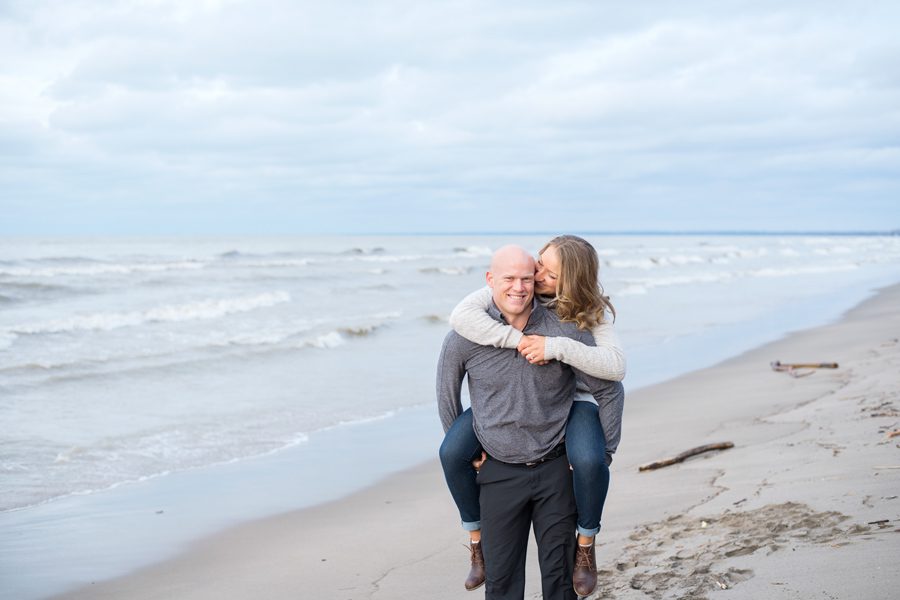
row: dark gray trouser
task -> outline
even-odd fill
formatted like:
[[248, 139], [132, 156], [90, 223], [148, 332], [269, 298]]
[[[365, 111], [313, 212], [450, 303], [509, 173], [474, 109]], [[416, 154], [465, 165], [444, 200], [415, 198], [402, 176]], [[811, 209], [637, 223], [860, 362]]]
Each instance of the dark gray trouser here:
[[538, 550], [544, 600], [573, 600], [577, 597], [572, 586], [572, 575], [574, 567], [576, 512], [571, 472], [565, 455], [534, 467], [510, 465], [489, 458], [482, 466], [478, 475], [482, 521], [482, 545], [485, 561], [486, 579], [485, 600], [523, 600], [525, 585], [525, 566], [529, 528], [533, 524]]

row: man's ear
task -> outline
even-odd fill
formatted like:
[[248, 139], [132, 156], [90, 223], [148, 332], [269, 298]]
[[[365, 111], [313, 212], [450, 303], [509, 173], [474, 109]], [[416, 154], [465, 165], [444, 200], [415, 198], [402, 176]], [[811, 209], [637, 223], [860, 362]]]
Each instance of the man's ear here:
[[493, 279], [492, 274], [490, 271], [486, 272], [486, 281], [487, 285], [491, 288], [493, 288]]

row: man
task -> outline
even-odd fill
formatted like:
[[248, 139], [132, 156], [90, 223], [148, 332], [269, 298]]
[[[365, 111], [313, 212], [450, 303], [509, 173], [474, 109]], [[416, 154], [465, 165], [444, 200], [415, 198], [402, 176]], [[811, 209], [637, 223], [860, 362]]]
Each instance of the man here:
[[[576, 371], [557, 360], [545, 365], [532, 365], [514, 350], [476, 345], [452, 331], [445, 339], [438, 367], [438, 399], [440, 416], [445, 432], [462, 411], [460, 396], [462, 380], [468, 374], [474, 431], [488, 456], [479, 473], [482, 542], [487, 600], [523, 599], [525, 583], [525, 558], [529, 529], [533, 525], [538, 546], [544, 600], [570, 600], [576, 597], [572, 587], [576, 516], [571, 477], [563, 443], [567, 418], [573, 399]], [[487, 278], [494, 302], [488, 313], [527, 334], [571, 337], [593, 345], [591, 333], [580, 331], [573, 323], [561, 323], [555, 314], [533, 301], [534, 261], [523, 248], [507, 246], [495, 252]], [[599, 403], [610, 390], [607, 382], [577, 373]]]

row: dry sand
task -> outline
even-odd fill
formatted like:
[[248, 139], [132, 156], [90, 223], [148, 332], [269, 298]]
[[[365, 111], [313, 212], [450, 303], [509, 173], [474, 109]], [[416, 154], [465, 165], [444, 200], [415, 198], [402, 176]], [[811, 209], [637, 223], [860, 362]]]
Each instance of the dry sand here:
[[[837, 323], [792, 335], [715, 366], [628, 394], [622, 443], [613, 466], [612, 484], [598, 544], [600, 583], [592, 598], [692, 598], [891, 599], [900, 597], [900, 437], [889, 437], [900, 425], [900, 286], [890, 287], [848, 313]], [[96, 583], [61, 597], [71, 599], [320, 599], [480, 598], [483, 592], [467, 593], [461, 585], [468, 568], [465, 541], [436, 461], [394, 476], [341, 501], [243, 525], [194, 544], [182, 556], [112, 581]], [[704, 454], [661, 470], [638, 473], [638, 466], [703, 443], [733, 441], [734, 449]], [[798, 378], [769, 370], [771, 362], [837, 362], [841, 367]], [[530, 552], [528, 598], [540, 598], [538, 570]]]

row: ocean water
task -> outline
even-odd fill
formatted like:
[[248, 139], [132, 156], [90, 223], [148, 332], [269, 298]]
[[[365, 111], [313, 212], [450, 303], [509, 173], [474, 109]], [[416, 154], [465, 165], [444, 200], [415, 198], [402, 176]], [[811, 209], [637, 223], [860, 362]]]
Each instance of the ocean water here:
[[[220, 491], [233, 500], [227, 517], [210, 515], [209, 529], [263, 512], [289, 509], [304, 501], [286, 491], [280, 503], [242, 502], [273, 483], [254, 479], [271, 468], [279, 480], [289, 471], [299, 491], [327, 487], [321, 461], [342, 461], [340, 494], [386, 473], [435, 456], [440, 430], [434, 410], [434, 367], [451, 308], [463, 295], [482, 285], [492, 250], [514, 242], [536, 252], [549, 236], [429, 236], [178, 239], [0, 239], [0, 570], [0, 579], [15, 582], [16, 597], [36, 597], [79, 579], [71, 573], [50, 586], [31, 555], [39, 555], [49, 538], [69, 540], [56, 546], [84, 544], [85, 530], [72, 523], [108, 518], [124, 501], [201, 484], [211, 490], [225, 480], [254, 483]], [[830, 321], [877, 289], [900, 280], [900, 236], [589, 236], [601, 256], [601, 279], [618, 312], [617, 329], [630, 359], [626, 387], [631, 389], [714, 363], [790, 331]], [[158, 552], [109, 562], [110, 576], [173, 550], [161, 540]], [[383, 467], [380, 471], [348, 457], [368, 455]], [[43, 576], [44, 585], [27, 583]]]

